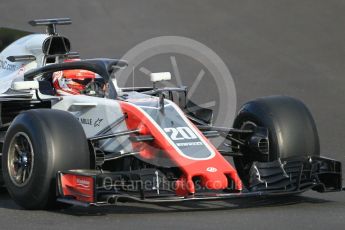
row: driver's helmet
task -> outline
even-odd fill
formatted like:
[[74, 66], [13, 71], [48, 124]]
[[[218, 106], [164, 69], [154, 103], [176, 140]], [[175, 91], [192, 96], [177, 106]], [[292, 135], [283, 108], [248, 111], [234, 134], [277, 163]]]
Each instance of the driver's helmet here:
[[[94, 81], [96, 77], [96, 74], [87, 70], [78, 69], [74, 70], [66, 70], [54, 72], [52, 77], [53, 85], [56, 91], [56, 94], [61, 96], [68, 95], [75, 95], [84, 94], [87, 86], [91, 84], [90, 83]], [[80, 59], [72, 59], [68, 60], [64, 61], [66, 62], [78, 61]]]

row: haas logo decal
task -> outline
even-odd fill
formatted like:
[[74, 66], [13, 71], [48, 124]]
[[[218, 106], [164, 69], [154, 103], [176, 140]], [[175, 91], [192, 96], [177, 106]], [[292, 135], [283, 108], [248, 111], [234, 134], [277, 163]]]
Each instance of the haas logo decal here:
[[213, 167], [208, 167], [206, 170], [206, 171], [211, 172], [217, 172], [217, 168]]

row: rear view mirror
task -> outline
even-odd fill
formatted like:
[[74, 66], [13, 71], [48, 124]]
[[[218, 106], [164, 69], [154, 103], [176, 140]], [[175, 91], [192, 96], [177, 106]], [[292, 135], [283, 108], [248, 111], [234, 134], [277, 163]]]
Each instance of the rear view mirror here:
[[37, 81], [16, 81], [18, 82], [13, 82], [11, 88], [14, 90], [20, 91], [23, 90], [34, 90], [39, 89], [39, 82]]
[[169, 72], [160, 72], [158, 73], [152, 73], [150, 74], [150, 78], [151, 82], [156, 82], [163, 81], [167, 81], [171, 80], [171, 73]]

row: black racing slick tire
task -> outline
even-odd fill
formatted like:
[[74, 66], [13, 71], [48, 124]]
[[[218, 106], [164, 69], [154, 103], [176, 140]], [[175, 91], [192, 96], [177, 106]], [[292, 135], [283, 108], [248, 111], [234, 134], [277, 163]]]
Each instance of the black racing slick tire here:
[[69, 113], [64, 111], [48, 109], [38, 109], [24, 112], [18, 115], [13, 121], [6, 134], [3, 149], [2, 166], [5, 185], [10, 195], [17, 204], [26, 209], [49, 209], [57, 207], [56, 196], [56, 176], [58, 171], [73, 169], [90, 169], [90, 153], [87, 140], [83, 129], [75, 117]]
[[319, 138], [314, 120], [308, 108], [299, 100], [285, 96], [269, 96], [251, 101], [243, 105], [234, 121], [234, 128], [241, 129], [247, 129], [251, 126], [259, 126], [267, 128], [268, 132], [269, 146], [268, 158], [264, 159], [259, 156], [253, 156], [252, 152], [248, 152], [248, 148], [241, 148], [242, 157], [234, 157], [234, 163], [240, 177], [245, 184], [248, 184], [250, 167], [254, 161], [272, 161], [291, 157], [308, 156], [320, 156]]

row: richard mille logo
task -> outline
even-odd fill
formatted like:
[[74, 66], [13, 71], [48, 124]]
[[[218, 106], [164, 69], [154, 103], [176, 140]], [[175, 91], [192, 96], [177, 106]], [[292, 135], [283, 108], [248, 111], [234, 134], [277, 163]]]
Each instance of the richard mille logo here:
[[103, 120], [104, 119], [98, 118], [95, 120], [91, 118], [85, 118], [79, 117], [78, 119], [81, 124], [84, 125], [88, 125], [96, 127], [100, 127], [101, 124]]
[[94, 127], [99, 127], [100, 125], [103, 120], [104, 119], [97, 118], [97, 119], [94, 123]]

